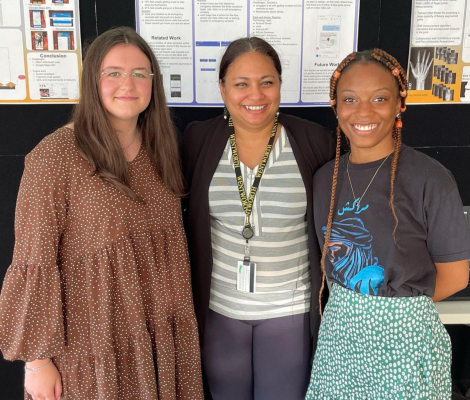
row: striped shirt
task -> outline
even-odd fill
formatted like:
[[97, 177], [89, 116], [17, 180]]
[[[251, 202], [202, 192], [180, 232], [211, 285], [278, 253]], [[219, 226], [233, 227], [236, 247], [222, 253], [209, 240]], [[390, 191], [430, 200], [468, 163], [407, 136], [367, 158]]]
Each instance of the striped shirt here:
[[[306, 214], [307, 204], [305, 187], [284, 127], [282, 127], [279, 137], [271, 152], [254, 201], [250, 222], [254, 230], [254, 237], [249, 241], [251, 261], [257, 264], [255, 293], [237, 291], [237, 265], [239, 260], [243, 260], [245, 252], [245, 240], [241, 235], [245, 219], [245, 214], [242, 207], [233, 164], [231, 147], [228, 141], [211, 182], [209, 190], [209, 199], [213, 260], [210, 302], [210, 309], [227, 317], [242, 320], [254, 320], [286, 316], [308, 312], [310, 307], [310, 271]], [[248, 195], [258, 168], [250, 169], [240, 162], [243, 180]]]

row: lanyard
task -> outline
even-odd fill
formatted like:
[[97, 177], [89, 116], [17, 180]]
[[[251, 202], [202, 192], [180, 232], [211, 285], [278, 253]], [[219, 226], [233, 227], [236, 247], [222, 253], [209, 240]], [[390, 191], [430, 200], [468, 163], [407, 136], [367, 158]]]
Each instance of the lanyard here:
[[248, 197], [246, 195], [245, 187], [243, 181], [235, 138], [235, 134], [232, 119], [229, 119], [229, 127], [232, 127], [232, 132], [229, 138], [232, 150], [232, 155], [237, 181], [237, 185], [239, 192], [243, 209], [245, 213], [246, 217], [242, 235], [247, 241], [253, 237], [254, 233], [249, 220], [252, 211], [254, 200], [256, 194], [272, 148], [276, 134], [278, 123], [277, 117], [275, 117], [274, 123], [269, 140], [260, 164], [259, 164], [257, 172]]

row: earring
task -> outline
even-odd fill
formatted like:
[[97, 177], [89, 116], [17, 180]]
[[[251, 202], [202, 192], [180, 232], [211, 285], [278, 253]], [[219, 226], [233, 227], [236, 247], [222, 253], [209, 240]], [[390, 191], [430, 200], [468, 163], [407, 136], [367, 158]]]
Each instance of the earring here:
[[403, 127], [403, 124], [401, 120], [401, 113], [398, 113], [396, 116], [396, 120], [394, 125], [396, 129], [399, 129]]
[[229, 112], [226, 106], [224, 106], [223, 115], [224, 119], [226, 120], [228, 118], [229, 114]]
[[395, 128], [399, 129], [403, 127], [403, 124], [401, 120], [396, 120], [395, 123]]
[[280, 112], [279, 111], [278, 109], [275, 115], [277, 119], [278, 117]]

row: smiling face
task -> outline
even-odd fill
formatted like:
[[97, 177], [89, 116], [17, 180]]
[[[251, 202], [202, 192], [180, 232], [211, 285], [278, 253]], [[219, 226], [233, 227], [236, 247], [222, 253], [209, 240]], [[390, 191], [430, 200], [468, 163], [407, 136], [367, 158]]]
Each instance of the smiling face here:
[[[100, 95], [103, 105], [106, 110], [111, 121], [116, 128], [125, 124], [136, 124], [139, 114], [146, 109], [150, 102], [152, 90], [152, 81], [132, 79], [130, 73], [127, 73], [124, 80], [118, 79], [106, 79], [104, 75], [100, 75]], [[101, 63], [100, 72], [108, 68], [115, 69], [120, 69], [128, 72], [138, 69], [144, 69], [151, 72], [151, 65], [149, 60], [141, 50], [134, 45], [128, 44], [123, 45], [116, 45], [108, 52]]]
[[393, 151], [394, 143], [392, 132], [396, 116], [400, 110], [400, 99], [398, 95], [398, 85], [393, 75], [384, 67], [374, 62], [356, 62], [345, 70], [338, 81], [337, 88], [337, 114], [340, 127], [349, 140], [351, 148], [351, 161], [360, 163], [374, 161], [385, 157]]
[[280, 79], [277, 71], [271, 59], [265, 55], [258, 52], [249, 52], [241, 55], [234, 60], [230, 66], [225, 76], [225, 84], [220, 83], [220, 89], [223, 100], [231, 116], [235, 126], [250, 131], [258, 131], [272, 126], [275, 115], [279, 107], [280, 101]]

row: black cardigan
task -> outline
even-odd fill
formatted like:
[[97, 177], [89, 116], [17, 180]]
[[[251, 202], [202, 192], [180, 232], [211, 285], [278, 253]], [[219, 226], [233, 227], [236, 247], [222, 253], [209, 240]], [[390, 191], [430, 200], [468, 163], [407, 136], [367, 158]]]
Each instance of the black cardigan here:
[[[198, 321], [201, 344], [203, 345], [206, 320], [209, 308], [211, 278], [213, 261], [212, 254], [209, 209], [209, 186], [230, 135], [227, 121], [220, 116], [207, 121], [190, 123], [186, 129], [183, 141], [183, 170], [188, 195], [183, 201], [184, 216], [191, 266], [192, 284], [196, 316]], [[322, 126], [293, 116], [279, 114], [279, 121], [285, 128], [306, 189], [307, 201], [307, 218], [309, 241], [309, 255], [311, 267], [311, 311], [310, 316], [313, 347], [315, 351], [320, 320], [318, 308], [318, 295], [321, 282], [320, 257], [321, 253], [315, 232], [313, 210], [313, 175], [317, 169], [334, 157], [335, 151], [334, 138]], [[325, 187], [325, 196], [330, 196], [331, 187]], [[322, 303], [326, 303], [326, 296]]]

